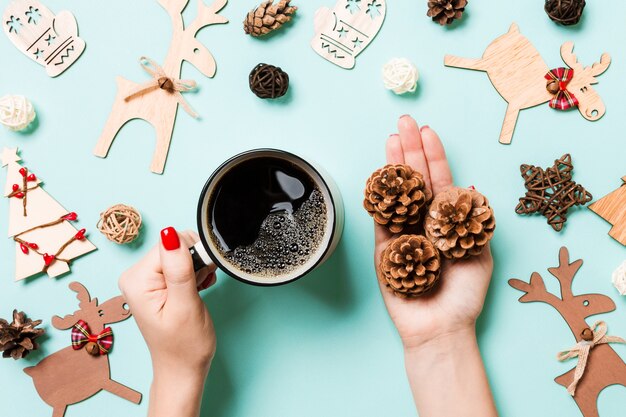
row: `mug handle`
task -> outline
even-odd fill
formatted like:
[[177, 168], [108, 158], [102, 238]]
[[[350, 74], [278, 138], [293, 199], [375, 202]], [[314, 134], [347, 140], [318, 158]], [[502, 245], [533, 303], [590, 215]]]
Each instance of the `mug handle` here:
[[205, 267], [209, 266], [209, 267], [213, 266], [215, 269], [215, 264], [211, 259], [201, 241], [197, 241], [192, 247], [188, 248], [192, 258], [194, 270], [196, 272]]

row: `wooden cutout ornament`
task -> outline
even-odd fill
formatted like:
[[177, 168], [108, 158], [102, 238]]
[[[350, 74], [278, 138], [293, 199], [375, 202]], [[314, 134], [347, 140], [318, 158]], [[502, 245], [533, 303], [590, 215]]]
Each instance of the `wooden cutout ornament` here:
[[[603, 53], [599, 62], [587, 67], [581, 66], [573, 52], [574, 42], [566, 42], [561, 47], [562, 60], [569, 66], [568, 71], [573, 70], [573, 78], [568, 82], [560, 83], [546, 78], [550, 70], [530, 41], [520, 33], [517, 24], [513, 23], [507, 33], [493, 41], [487, 48], [480, 59], [463, 58], [449, 55], [445, 55], [444, 64], [448, 66], [487, 72], [492, 84], [508, 104], [507, 110], [500, 135], [500, 143], [510, 145], [520, 110], [536, 106], [551, 101], [560, 93], [569, 98], [573, 96], [578, 102], [578, 109], [584, 118], [591, 121], [596, 121], [604, 115], [606, 109], [599, 95], [591, 86], [599, 81], [595, 77], [606, 71], [611, 61], [609, 53]], [[548, 92], [548, 87], [557, 89]]]
[[609, 235], [614, 239], [626, 246], [626, 176], [624, 176], [620, 187], [599, 200], [590, 205], [589, 209], [593, 211], [612, 225]]
[[[601, 294], [588, 294], [574, 295], [572, 291], [572, 281], [584, 262], [580, 259], [570, 263], [568, 248], [562, 247], [559, 254], [559, 266], [547, 269], [560, 283], [560, 297], [548, 292], [543, 279], [539, 273], [533, 272], [529, 283], [516, 279], [508, 280], [510, 286], [525, 293], [519, 300], [523, 303], [532, 302], [542, 302], [550, 305], [555, 308], [567, 323], [575, 338], [577, 343], [587, 339], [590, 327], [585, 319], [590, 316], [613, 311], [616, 307], [611, 298]], [[601, 391], [605, 388], [612, 385], [621, 385], [626, 387], [626, 364], [608, 343], [597, 345], [590, 350], [589, 357], [582, 377], [576, 387], [573, 397], [582, 413], [586, 417], [598, 417], [597, 399]], [[555, 382], [567, 388], [574, 381], [575, 368], [556, 378]]]
[[23, 53], [46, 69], [46, 73], [51, 77], [55, 77], [59, 75], [72, 65], [81, 55], [85, 48], [85, 42], [78, 35], [77, 21], [71, 12], [63, 11], [56, 15], [41, 3], [35, 0], [13, 0], [5, 9], [2, 19], [3, 30], [12, 43]]
[[69, 223], [78, 219], [76, 213], [69, 212], [48, 194], [42, 187], [42, 181], [33, 173], [18, 163], [21, 159], [17, 154], [17, 148], [4, 148], [2, 155], [2, 166], [7, 166], [7, 178], [4, 195], [9, 201], [8, 236], [15, 240], [15, 280], [21, 280], [45, 271], [50, 277], [56, 277], [70, 271], [69, 264], [71, 260], [97, 249], [85, 236], [85, 229], [78, 230]]
[[[67, 340], [68, 346], [46, 357], [34, 366], [25, 368], [24, 372], [32, 378], [36, 389], [41, 399], [53, 408], [52, 417], [63, 417], [68, 406], [82, 401], [104, 390], [136, 404], [140, 403], [142, 394], [111, 379], [108, 355], [94, 355], [89, 353], [85, 347], [77, 350], [71, 346], [71, 340], [68, 334]], [[73, 282], [68, 286], [72, 291], [76, 292], [79, 303], [79, 310], [62, 318], [58, 316], [52, 317], [52, 324], [56, 329], [65, 330], [72, 328], [81, 320], [87, 323], [92, 334], [99, 334], [105, 329], [105, 325], [119, 322], [125, 320], [131, 316], [131, 312], [127, 309], [124, 297], [118, 296], [99, 304], [97, 298], [92, 299], [84, 286], [77, 282]]]
[[105, 158], [115, 137], [124, 124], [133, 119], [142, 119], [154, 126], [156, 133], [156, 144], [150, 168], [153, 173], [163, 173], [179, 104], [194, 118], [198, 116], [185, 101], [182, 93], [195, 89], [196, 83], [192, 80], [179, 80], [183, 61], [189, 62], [207, 77], [212, 78], [216, 71], [216, 62], [209, 50], [194, 37], [204, 26], [227, 23], [228, 19], [217, 14], [226, 4], [228, 0], [216, 0], [208, 7], [202, 0], [198, 0], [197, 16], [186, 28], [181, 14], [190, 0], [158, 0], [160, 4], [170, 15], [173, 26], [173, 32], [170, 46], [163, 67], [148, 58], [142, 57], [140, 63], [153, 79], [143, 83], [136, 83], [121, 77], [116, 79], [118, 89], [112, 110], [94, 150], [94, 155]]
[[314, 22], [315, 34], [311, 41], [311, 46], [320, 56], [336, 65], [345, 69], [352, 69], [355, 64], [355, 57], [359, 54], [368, 46], [379, 31], [384, 21], [386, 13], [386, 0], [338, 0], [333, 9], [322, 7], [316, 11]]

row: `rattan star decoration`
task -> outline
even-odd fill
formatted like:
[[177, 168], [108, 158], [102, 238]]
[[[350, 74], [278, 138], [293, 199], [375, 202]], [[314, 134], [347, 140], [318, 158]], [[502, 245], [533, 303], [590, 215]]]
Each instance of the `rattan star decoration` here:
[[524, 179], [527, 191], [524, 197], [520, 198], [515, 212], [521, 215], [539, 213], [546, 217], [550, 226], [556, 231], [561, 231], [567, 219], [568, 210], [572, 207], [586, 204], [591, 201], [593, 197], [582, 185], [578, 184], [572, 179], [573, 166], [570, 154], [565, 154], [559, 159], [554, 161], [554, 165], [546, 169], [532, 165], [523, 164], [520, 168], [521, 174]]

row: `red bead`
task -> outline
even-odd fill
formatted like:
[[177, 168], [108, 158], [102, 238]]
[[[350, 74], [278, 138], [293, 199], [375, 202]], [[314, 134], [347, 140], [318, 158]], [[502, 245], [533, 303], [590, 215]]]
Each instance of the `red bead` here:
[[37, 244], [35, 243], [28, 243], [28, 247], [30, 247], [32, 249], [37, 250], [39, 248]]
[[48, 266], [55, 260], [55, 256], [54, 255], [50, 255], [46, 253], [43, 256], [45, 265]]
[[78, 231], [75, 236], [74, 236], [76, 240], [83, 240], [85, 237], [86, 229], [83, 228]]
[[12, 187], [13, 192], [18, 191], [19, 189], [19, 185], [17, 184], [13, 184]]
[[26, 177], [27, 173], [27, 170], [25, 168], [21, 168], [19, 171], [20, 174], [24, 177]]
[[476, 189], [474, 185], [470, 185], [468, 188], [471, 190], [476, 190]]
[[14, 197], [21, 199], [24, 198], [24, 194], [23, 192], [19, 192], [15, 194], [14, 193]]
[[23, 243], [20, 243], [20, 247], [21, 251], [25, 254], [27, 254], [29, 253], [29, 249], [28, 246]]
[[62, 217], [63, 220], [71, 221], [75, 221], [77, 219], [77, 215], [75, 212], [71, 212]]
[[28, 175], [27, 180], [28, 181], [36, 181], [37, 178], [36, 178], [35, 174], [32, 174], [32, 173]]

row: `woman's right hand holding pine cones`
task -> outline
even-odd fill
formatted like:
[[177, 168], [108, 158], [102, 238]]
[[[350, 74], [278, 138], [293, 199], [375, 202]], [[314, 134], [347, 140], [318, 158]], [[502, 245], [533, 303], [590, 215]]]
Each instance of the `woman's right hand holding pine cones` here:
[[[486, 417], [497, 415], [478, 348], [475, 332], [476, 321], [482, 310], [493, 270], [493, 261], [489, 245], [478, 255], [463, 259], [452, 260], [441, 256], [441, 278], [433, 289], [416, 298], [398, 297], [389, 289], [378, 268], [383, 252], [398, 235], [394, 234], [386, 227], [375, 222], [375, 263], [384, 302], [403, 342], [407, 371], [420, 417], [457, 415]], [[442, 142], [434, 130], [427, 126], [420, 128], [410, 116], [404, 115], [398, 121], [399, 133], [391, 135], [386, 142], [387, 164], [406, 164], [422, 174], [427, 187], [435, 197], [453, 186], [453, 179]]]

